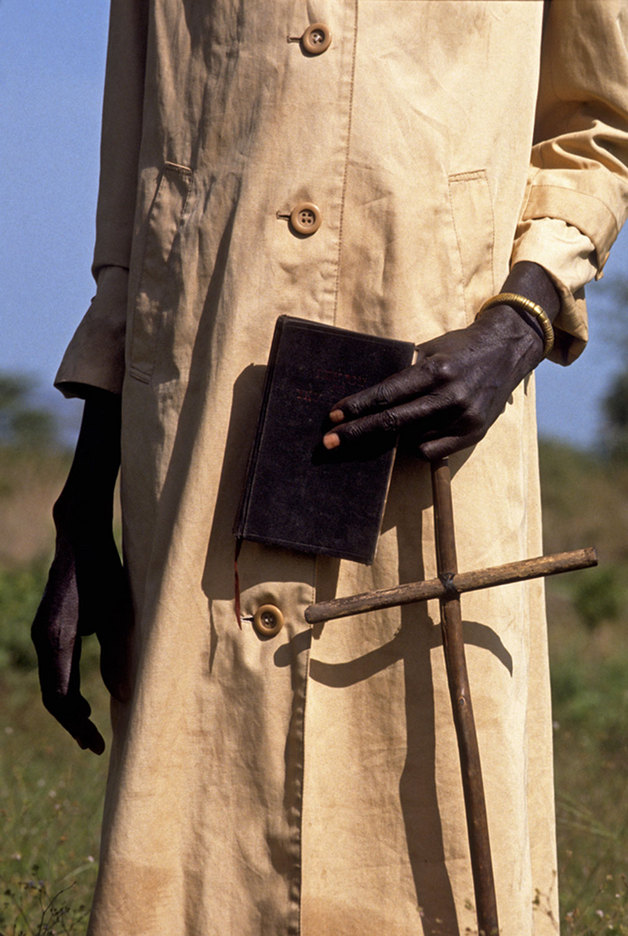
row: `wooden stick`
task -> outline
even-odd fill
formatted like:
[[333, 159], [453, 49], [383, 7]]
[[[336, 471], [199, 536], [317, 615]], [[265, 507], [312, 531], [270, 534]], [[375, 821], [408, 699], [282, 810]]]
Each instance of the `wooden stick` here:
[[360, 613], [436, 598], [440, 601], [442, 635], [448, 682], [459, 751], [473, 876], [479, 936], [499, 936], [499, 929], [481, 767], [466, 665], [460, 602], [460, 593], [598, 565], [594, 548], [583, 549], [514, 562], [458, 574], [451, 492], [451, 481], [447, 459], [432, 464], [432, 483], [434, 503], [438, 578], [313, 604], [306, 609], [305, 618], [311, 625]]
[[441, 625], [448, 682], [459, 751], [476, 905], [476, 911], [480, 936], [498, 936], [499, 930], [486, 809], [479, 752], [466, 665], [461, 611], [459, 594], [449, 586], [457, 571], [457, 566], [450, 473], [447, 459], [432, 463], [432, 482], [434, 501], [437, 565], [438, 573], [447, 590], [446, 595], [440, 599]]
[[[538, 577], [544, 577], [597, 565], [597, 556], [594, 547], [581, 549], [503, 564], [478, 570], [454, 574], [451, 584], [459, 594], [501, 584], [518, 582]], [[446, 589], [439, 577], [421, 582], [416, 582], [317, 603], [309, 606], [305, 612], [305, 618], [311, 624], [337, 619], [360, 613], [437, 598], [443, 598], [446, 594]]]

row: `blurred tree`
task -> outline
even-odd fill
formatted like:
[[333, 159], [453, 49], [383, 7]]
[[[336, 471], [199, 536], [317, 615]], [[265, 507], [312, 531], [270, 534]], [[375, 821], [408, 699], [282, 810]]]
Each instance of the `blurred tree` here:
[[0, 373], [0, 444], [23, 448], [49, 448], [56, 442], [57, 436], [56, 420], [50, 411], [41, 407], [33, 406], [30, 399], [35, 383], [27, 376], [4, 373]]
[[622, 277], [609, 284], [609, 293], [618, 313], [607, 319], [606, 326], [606, 340], [615, 352], [619, 351], [623, 363], [620, 370], [611, 377], [608, 389], [601, 403], [602, 417], [600, 434], [601, 450], [609, 457], [618, 461], [628, 461], [628, 319], [625, 314], [628, 303], [628, 277]]
[[3, 373], [0, 373], [0, 413], [4, 414], [19, 402], [29, 390], [31, 385], [29, 381], [23, 376]]
[[614, 622], [619, 621], [626, 606], [625, 566], [607, 563], [603, 566], [589, 571], [587, 575], [577, 579], [573, 594], [573, 603], [582, 621], [588, 629], [592, 630], [604, 622]]
[[612, 381], [609, 390], [603, 400], [604, 432], [604, 448], [611, 457], [620, 460], [628, 460], [628, 367], [616, 375]]

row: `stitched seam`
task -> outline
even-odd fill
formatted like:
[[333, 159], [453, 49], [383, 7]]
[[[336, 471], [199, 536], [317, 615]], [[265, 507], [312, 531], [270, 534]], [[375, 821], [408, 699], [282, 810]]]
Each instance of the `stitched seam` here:
[[[575, 189], [550, 183], [545, 183], [541, 182], [537, 183], [533, 182], [530, 186], [530, 192], [524, 210], [524, 215], [532, 196], [532, 190], [550, 189], [562, 192], [568, 192], [577, 196], [592, 199], [602, 206], [611, 217], [615, 227], [615, 234], [619, 233], [619, 229], [614, 212], [604, 200], [595, 194], [588, 192], [579, 192]], [[527, 217], [525, 220], [529, 220]]]
[[192, 171], [190, 167], [167, 160], [166, 160], [163, 165], [164, 170], [173, 171], [182, 175], [191, 175]]
[[129, 369], [132, 376], [143, 382], [152, 383], [156, 364], [160, 336], [163, 328], [163, 315], [160, 315], [156, 331], [151, 341], [153, 347], [150, 366], [149, 370], [144, 370], [133, 362], [133, 351], [135, 344], [135, 332], [137, 311], [137, 295], [144, 279], [146, 258], [150, 236], [150, 221], [162, 186], [168, 174], [173, 174], [185, 182], [186, 190], [177, 217], [177, 224], [173, 242], [180, 231], [190, 198], [192, 186], [192, 170], [185, 166], [167, 161], [165, 161], [160, 172], [158, 182], [146, 220], [147, 227], [142, 246], [141, 263], [138, 269], [137, 281], [134, 285], [133, 304], [131, 324], [130, 349], [130, 357], [131, 361]]
[[529, 202], [534, 184], [534, 180], [541, 170], [537, 167], [530, 167], [528, 173], [528, 177], [526, 181], [526, 186], [523, 194], [522, 203], [519, 214], [518, 223], [522, 220]]
[[357, 0], [355, 0], [354, 9], [353, 45], [351, 67], [351, 74], [349, 92], [349, 109], [346, 150], [341, 196], [338, 239], [337, 266], [333, 315], [333, 324], [336, 324], [339, 299], [341, 259], [343, 242], [343, 229], [346, 193], [348, 181], [348, 168], [351, 139], [355, 76], [357, 52], [358, 12]]
[[307, 657], [305, 665], [303, 695], [302, 736], [301, 742], [302, 758], [300, 777], [301, 788], [300, 795], [299, 826], [299, 892], [298, 915], [298, 934], [302, 934], [303, 898], [303, 826], [305, 806], [305, 791], [306, 727], [307, 704], [309, 679], [311, 646], [307, 651]]
[[[491, 233], [489, 256], [492, 289], [495, 290], [495, 266], [494, 262], [495, 250], [495, 222], [493, 201], [490, 190], [486, 169], [472, 171], [463, 172], [448, 176], [448, 186], [450, 210], [457, 244], [461, 271], [463, 278], [465, 274], [463, 260], [461, 241], [457, 224], [456, 212], [452, 196], [452, 187], [457, 183], [467, 183], [471, 181], [481, 181], [485, 189], [490, 211]], [[467, 291], [463, 286], [462, 291], [465, 320], [470, 321], [470, 313], [467, 298]]]
[[494, 207], [494, 203], [490, 187], [488, 180], [488, 176], [485, 175], [485, 182], [490, 210], [491, 224], [491, 238], [490, 261], [491, 280], [493, 292], [496, 288], [495, 277], [495, 249], [496, 227]]
[[456, 218], [456, 214], [452, 197], [451, 186], [452, 179], [448, 180], [449, 205], [456, 241], [458, 258], [460, 269], [460, 285], [463, 303], [463, 311], [465, 320], [468, 320], [466, 293], [464, 286], [464, 267], [463, 265], [461, 243]]
[[150, 384], [151, 380], [151, 376], [138, 369], [131, 365], [128, 369], [129, 376], [141, 382], [146, 384]]
[[485, 170], [481, 169], [480, 170], [470, 171], [465, 171], [453, 174], [448, 177], [449, 183], [461, 181], [461, 182], [482, 178], [486, 178], [486, 174]]
[[[297, 928], [295, 936], [299, 936], [302, 932], [303, 900], [303, 827], [305, 807], [306, 720], [311, 651], [312, 627], [309, 625], [310, 640], [305, 665], [303, 691], [303, 711], [301, 723], [301, 759], [300, 782], [300, 801], [298, 839], [299, 855], [299, 883]], [[310, 603], [315, 603], [318, 583], [318, 558], [314, 556], [314, 572]]]

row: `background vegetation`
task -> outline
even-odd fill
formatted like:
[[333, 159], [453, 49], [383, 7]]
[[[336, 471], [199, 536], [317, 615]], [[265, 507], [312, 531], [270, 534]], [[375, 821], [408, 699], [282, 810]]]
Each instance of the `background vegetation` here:
[[[548, 581], [548, 603], [553, 681], [562, 931], [573, 936], [596, 934], [628, 934], [628, 798], [625, 794], [628, 769], [628, 550], [625, 534], [628, 518], [628, 466], [623, 437], [609, 415], [605, 429], [605, 455], [601, 458], [549, 441], [541, 446], [547, 552], [596, 544], [601, 558], [600, 568]], [[49, 509], [62, 484], [70, 456], [56, 447], [54, 427], [49, 414], [25, 416], [28, 383], [0, 377], [0, 731], [2, 742], [0, 757], [0, 936], [33, 936], [37, 934], [83, 934], [96, 873], [99, 829], [106, 761], [81, 751], [53, 721], [40, 704], [34, 656], [28, 630], [44, 584], [53, 538]], [[97, 651], [89, 639], [82, 666], [85, 689], [101, 731], [107, 728], [107, 701], [97, 674]], [[612, 389], [615, 410], [624, 419], [618, 380]], [[538, 912], [545, 912], [545, 895], [538, 894]]]

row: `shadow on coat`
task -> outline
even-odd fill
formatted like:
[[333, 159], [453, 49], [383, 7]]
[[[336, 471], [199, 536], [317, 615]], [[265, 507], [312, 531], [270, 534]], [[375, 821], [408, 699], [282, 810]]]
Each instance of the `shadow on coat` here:
[[[404, 668], [407, 739], [406, 759], [399, 785], [399, 797], [405, 825], [408, 853], [425, 936], [459, 936], [460, 926], [446, 864], [442, 824], [436, 784], [434, 688], [432, 678], [431, 650], [442, 646], [441, 630], [429, 619], [425, 603], [417, 603], [400, 608], [401, 627], [391, 640], [361, 656], [338, 665], [311, 659], [309, 677], [327, 686], [340, 689], [370, 678], [402, 659]], [[418, 472], [416, 462], [400, 452], [393, 478], [383, 528], [396, 528], [399, 559], [399, 583], [424, 579], [422, 555], [422, 511], [431, 505], [428, 466]], [[494, 630], [478, 621], [463, 621], [465, 643], [482, 648], [496, 657], [512, 676], [513, 658]], [[395, 488], [409, 483], [417, 486], [416, 512], [409, 518], [400, 505], [407, 504], [407, 497], [397, 498]], [[338, 571], [337, 565], [334, 574], [325, 581], [325, 595], [317, 595], [318, 601], [333, 597]], [[452, 460], [452, 470], [458, 469], [466, 453]], [[281, 665], [283, 648], [276, 653], [276, 662]]]

